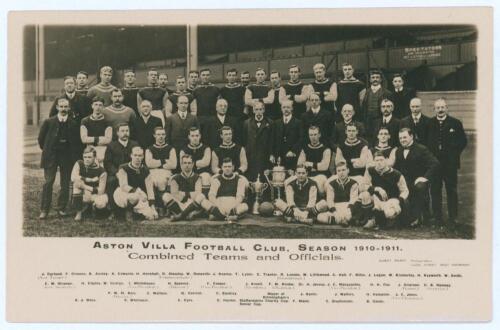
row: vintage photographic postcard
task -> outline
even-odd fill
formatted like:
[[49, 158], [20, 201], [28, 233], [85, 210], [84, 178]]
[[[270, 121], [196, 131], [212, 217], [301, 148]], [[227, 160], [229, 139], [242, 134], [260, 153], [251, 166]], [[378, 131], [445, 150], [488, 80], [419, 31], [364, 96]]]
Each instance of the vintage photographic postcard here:
[[492, 62], [493, 9], [484, 7], [436, 8], [240, 10], [72, 11], [10, 12], [8, 26], [7, 319], [11, 322], [383, 322], [478, 322], [492, 319]]

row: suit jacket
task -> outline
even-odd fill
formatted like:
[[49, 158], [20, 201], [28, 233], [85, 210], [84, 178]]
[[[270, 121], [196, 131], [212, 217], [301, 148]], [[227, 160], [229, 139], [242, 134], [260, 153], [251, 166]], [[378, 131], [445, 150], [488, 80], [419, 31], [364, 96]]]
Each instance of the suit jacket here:
[[165, 122], [166, 140], [167, 143], [173, 145], [177, 152], [188, 143], [188, 139], [189, 129], [194, 126], [199, 128], [199, 124], [197, 118], [189, 113], [187, 113], [186, 117], [183, 121], [178, 112], [168, 117]]
[[409, 106], [410, 102], [412, 98], [416, 97], [416, 91], [411, 88], [404, 87], [400, 92], [393, 91], [392, 98], [394, 105], [394, 109], [393, 114], [396, 118], [400, 119], [410, 115], [411, 114]]
[[213, 116], [209, 117], [203, 126], [202, 136], [204, 143], [210, 146], [212, 150], [219, 146], [222, 142], [220, 135], [220, 129], [224, 126], [230, 126], [233, 130], [233, 141], [238, 144], [241, 144], [241, 124], [236, 118], [226, 114], [224, 119], [224, 123], [221, 123], [217, 116]]
[[286, 126], [285, 126], [283, 118], [275, 120], [273, 123], [273, 143], [272, 154], [276, 157], [281, 157], [282, 165], [284, 160], [285, 155], [290, 151], [294, 152], [298, 156], [302, 147], [303, 140], [301, 134], [301, 121], [296, 118], [292, 116], [290, 120]]
[[109, 179], [110, 176], [115, 176], [119, 169], [120, 165], [130, 162], [131, 158], [130, 156], [132, 148], [140, 145], [135, 141], [130, 139], [125, 147], [118, 141], [113, 141], [107, 146], [103, 163]]
[[70, 114], [72, 118], [76, 120], [79, 124], [82, 119], [92, 113], [91, 100], [87, 96], [80, 93], [75, 92], [75, 96], [71, 99], [64, 93], [54, 100], [54, 102], [49, 113], [50, 117], [57, 115], [58, 111], [56, 107], [56, 103], [58, 98], [64, 98], [69, 101], [70, 109]]
[[430, 118], [422, 114], [417, 125], [416, 126], [412, 116], [410, 115], [403, 118], [400, 123], [400, 128], [406, 127], [411, 129], [414, 134], [415, 141], [421, 144], [426, 145], [427, 143], [428, 125]]
[[439, 168], [439, 162], [430, 151], [427, 147], [415, 142], [409, 147], [409, 152], [405, 160], [404, 155], [404, 148], [400, 146], [396, 149], [395, 158], [395, 163], [393, 167], [402, 173], [406, 180], [409, 187], [413, 187], [415, 180], [419, 177], [424, 177], [430, 181], [434, 178]]
[[335, 129], [335, 120], [332, 113], [327, 110], [322, 109], [316, 114], [313, 113], [312, 110], [308, 110], [303, 114], [301, 119], [302, 123], [302, 131], [303, 143], [306, 144], [308, 143], [308, 131], [309, 127], [314, 126], [319, 127], [321, 134], [321, 142], [326, 145], [330, 146], [332, 136]]
[[145, 149], [155, 143], [155, 139], [153, 135], [155, 127], [162, 127], [162, 120], [159, 118], [154, 116], [150, 116], [146, 124], [144, 120], [141, 115], [139, 115], [131, 121], [130, 125], [131, 129], [131, 133], [130, 138], [138, 142], [141, 147]]
[[[42, 151], [40, 167], [47, 168], [54, 166], [56, 162], [57, 153], [55, 149], [59, 127], [59, 121], [57, 116], [52, 116], [44, 121], [40, 129], [38, 137], [38, 143]], [[80, 158], [82, 149], [82, 144], [80, 138], [80, 127], [77, 121], [68, 116], [67, 122], [68, 124], [68, 143], [69, 149], [61, 156], [64, 156], [68, 162], [73, 162]]]
[[446, 168], [456, 169], [460, 168], [460, 156], [467, 144], [467, 139], [461, 121], [449, 115], [446, 118], [443, 122], [443, 133], [441, 145], [441, 150], [440, 147], [440, 125], [438, 120], [435, 116], [429, 120], [427, 140], [427, 145], [431, 151], [438, 159], [443, 167]]
[[269, 160], [272, 149], [272, 121], [264, 116], [260, 127], [257, 126], [257, 123], [254, 117], [245, 120], [243, 127], [243, 145], [245, 149], [248, 161], [248, 166], [247, 175], [250, 180], [254, 180], [259, 172], [260, 173], [265, 169], [270, 167]]
[[377, 144], [377, 139], [378, 131], [381, 127], [385, 126], [388, 128], [390, 135], [389, 145], [393, 147], [399, 146], [399, 138], [400, 120], [392, 116], [391, 120], [386, 124], [384, 125], [382, 117], [378, 119], [375, 123], [373, 130], [371, 133], [370, 141], [369, 141], [372, 146]]

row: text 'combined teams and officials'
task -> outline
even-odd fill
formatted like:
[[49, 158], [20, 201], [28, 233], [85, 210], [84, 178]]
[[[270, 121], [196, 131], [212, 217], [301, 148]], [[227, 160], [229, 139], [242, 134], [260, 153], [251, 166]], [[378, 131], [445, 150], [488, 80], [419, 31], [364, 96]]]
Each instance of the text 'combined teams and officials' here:
[[[446, 99], [435, 99], [433, 118], [421, 113], [422, 103], [413, 90], [405, 85], [402, 75], [393, 75], [391, 92], [382, 85], [382, 72], [373, 69], [366, 85], [354, 77], [354, 67], [347, 62], [342, 65], [343, 78], [335, 82], [327, 77], [325, 65], [318, 63], [313, 68], [315, 79], [310, 85], [301, 82], [299, 65], [289, 67], [289, 81], [282, 84], [279, 72], [271, 71], [268, 83], [266, 70], [257, 67], [254, 82], [250, 83], [250, 73], [231, 69], [226, 73], [227, 83], [221, 89], [210, 82], [210, 70], [190, 71], [187, 77], [176, 76], [174, 91], [167, 88], [168, 76], [151, 68], [147, 74], [148, 86], [137, 88], [134, 70], [125, 70], [123, 89], [111, 85], [113, 70], [108, 66], [100, 68], [100, 83], [88, 88], [86, 72], [64, 78], [64, 93], [55, 100], [48, 119], [42, 124], [39, 136], [45, 180], [42, 193], [40, 220], [47, 218], [51, 205], [52, 187], [59, 167], [61, 188], [58, 200], [58, 214], [66, 216], [70, 190], [77, 221], [90, 212], [109, 214], [109, 218], [148, 219], [170, 216], [172, 221], [205, 217], [233, 222], [246, 212], [255, 196], [250, 189], [252, 181], [266, 182], [264, 174], [278, 165], [296, 173], [288, 173], [280, 199], [265, 193], [262, 199], [270, 201], [275, 214], [283, 214], [287, 221], [363, 226], [369, 228], [431, 224], [442, 229], [455, 224], [458, 212], [457, 173], [460, 166], [460, 156], [467, 143], [462, 123], [448, 114]], [[441, 193], [444, 182], [449, 216], [444, 222]]]

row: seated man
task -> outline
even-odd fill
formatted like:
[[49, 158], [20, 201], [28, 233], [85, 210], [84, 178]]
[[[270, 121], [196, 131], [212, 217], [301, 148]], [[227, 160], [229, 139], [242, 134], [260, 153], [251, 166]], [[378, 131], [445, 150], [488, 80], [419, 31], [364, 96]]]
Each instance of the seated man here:
[[93, 210], [98, 209], [103, 209], [107, 206], [108, 200], [105, 189], [106, 185], [107, 174], [102, 166], [99, 165], [96, 161], [96, 149], [91, 146], [87, 146], [83, 152], [83, 160], [78, 160], [74, 166], [71, 175], [71, 180], [73, 184], [73, 199], [75, 208], [77, 211], [75, 218], [76, 222], [82, 220], [83, 215], [90, 205]]
[[153, 185], [153, 181], [148, 168], [143, 164], [144, 152], [140, 146], [134, 146], [131, 152], [131, 161], [120, 166], [117, 175], [119, 186], [115, 191], [113, 195], [117, 207], [126, 210], [126, 220], [132, 220], [133, 216], [132, 212], [143, 215], [148, 220], [153, 220], [159, 218], [155, 208], [155, 199]]
[[105, 119], [102, 113], [104, 99], [100, 97], [95, 97], [92, 101], [92, 105], [93, 113], [90, 115], [82, 119], [80, 129], [80, 135], [82, 143], [88, 146], [93, 146], [96, 153], [97, 161], [101, 164], [103, 163], [106, 147], [112, 140], [112, 128]]
[[228, 157], [222, 160], [222, 174], [215, 175], [212, 179], [208, 199], [201, 202], [202, 207], [210, 214], [210, 220], [225, 220], [230, 223], [234, 223], [244, 213], [248, 211], [248, 205], [244, 202], [247, 181], [244, 177], [234, 171], [234, 164], [232, 159]]
[[[378, 226], [383, 226], [392, 227], [403, 210], [407, 202], [409, 191], [404, 176], [398, 171], [388, 166], [387, 160], [383, 153], [377, 151], [374, 155], [374, 167], [369, 167], [365, 174], [365, 183], [371, 187], [368, 190], [360, 193], [360, 198], [367, 220], [363, 227], [366, 229], [372, 229]], [[371, 208], [373, 213], [369, 212]]]
[[377, 136], [377, 142], [374, 147], [370, 148], [370, 158], [366, 166], [372, 167], [374, 166], [373, 161], [373, 154], [378, 151], [382, 152], [388, 161], [388, 166], [391, 167], [394, 165], [396, 148], [389, 145], [390, 135], [389, 129], [384, 126], [378, 129]]
[[192, 220], [201, 213], [201, 203], [205, 198], [202, 192], [202, 181], [200, 176], [193, 171], [194, 164], [192, 156], [188, 154], [181, 155], [181, 173], [174, 175], [170, 182], [170, 193], [166, 192], [163, 196], [163, 201], [171, 214], [173, 214], [172, 221], [188, 220]]
[[309, 172], [309, 177], [317, 183], [317, 189], [320, 194], [324, 194], [324, 185], [330, 175], [329, 168], [331, 157], [331, 149], [320, 142], [321, 136], [320, 129], [314, 125], [308, 128], [309, 143], [303, 147], [299, 155], [297, 163], [297, 167], [303, 165]]
[[150, 172], [155, 192], [155, 204], [158, 209], [159, 215], [163, 217], [163, 209], [161, 201], [161, 197], [165, 192], [169, 180], [172, 175], [172, 171], [176, 169], [177, 165], [177, 157], [175, 149], [170, 145], [168, 145], [165, 141], [166, 136], [165, 129], [161, 127], [155, 127], [154, 134], [155, 143], [146, 150], [145, 159], [145, 163]]
[[325, 185], [327, 206], [328, 206], [328, 212], [320, 213], [317, 218], [319, 223], [334, 224], [338, 224], [347, 227], [353, 219], [356, 208], [354, 207], [358, 199], [359, 187], [356, 181], [349, 177], [349, 168], [345, 162], [339, 162], [336, 167], [336, 174], [329, 179]]
[[359, 183], [361, 182], [366, 169], [367, 164], [370, 159], [370, 152], [366, 143], [362, 140], [358, 138], [358, 128], [355, 124], [351, 123], [346, 125], [346, 140], [338, 144], [335, 161], [336, 163], [345, 162], [348, 166], [351, 177]]
[[212, 152], [212, 158], [211, 163], [212, 173], [217, 174], [221, 173], [222, 162], [226, 157], [231, 159], [236, 171], [241, 174], [243, 174], [247, 171], [248, 163], [245, 148], [233, 142], [233, 130], [230, 126], [225, 126], [221, 128], [220, 133], [222, 140], [222, 144], [214, 149]]
[[210, 171], [211, 156], [212, 156], [211, 150], [209, 146], [202, 143], [201, 138], [200, 129], [197, 127], [191, 127], [188, 136], [189, 142], [180, 152], [180, 159], [182, 159], [183, 155], [190, 155], [193, 160], [194, 172], [200, 176], [201, 180], [202, 187], [202, 191], [205, 196], [208, 196], [208, 192], [210, 187], [211, 176]]
[[307, 224], [312, 224], [319, 213], [324, 212], [328, 209], [325, 199], [317, 202], [318, 194], [317, 183], [309, 178], [305, 165], [298, 165], [296, 171], [296, 175], [290, 180], [286, 182], [285, 190], [286, 202], [280, 199], [275, 200], [275, 207], [282, 212], [288, 222], [295, 221]]

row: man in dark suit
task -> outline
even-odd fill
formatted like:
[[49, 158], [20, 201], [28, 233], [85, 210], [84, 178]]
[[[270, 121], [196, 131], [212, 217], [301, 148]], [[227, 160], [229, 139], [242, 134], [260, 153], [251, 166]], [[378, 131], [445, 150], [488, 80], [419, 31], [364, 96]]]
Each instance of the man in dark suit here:
[[178, 111], [174, 114], [166, 119], [165, 126], [166, 138], [166, 142], [171, 145], [179, 152], [182, 148], [188, 144], [188, 137], [189, 131], [191, 127], [199, 127], [197, 118], [188, 112], [189, 100], [187, 96], [183, 95], [178, 97], [178, 101], [177, 105]]
[[[113, 194], [118, 186], [118, 181], [117, 174], [121, 165], [130, 162], [132, 149], [140, 145], [137, 142], [129, 139], [130, 133], [129, 123], [122, 123], [117, 125], [116, 129], [118, 138], [109, 144], [106, 149], [103, 163], [107, 174], [106, 191], [108, 195], [109, 206], [115, 213], [117, 210]], [[114, 214], [110, 214], [110, 220], [114, 218]]]
[[294, 102], [290, 100], [286, 100], [282, 102], [281, 107], [283, 117], [274, 121], [273, 126], [273, 145], [271, 162], [278, 163], [278, 158], [280, 161], [279, 163], [287, 169], [295, 169], [297, 163], [297, 159], [302, 146], [301, 129], [301, 121], [292, 116]]
[[424, 211], [429, 209], [428, 200], [429, 185], [431, 181], [435, 176], [439, 167], [439, 163], [432, 153], [425, 146], [415, 142], [413, 133], [410, 128], [404, 127], [399, 132], [399, 139], [401, 146], [396, 149], [394, 168], [401, 172], [405, 178], [410, 193], [409, 198], [409, 214], [410, 218], [409, 225], [414, 226], [428, 219], [422, 219], [428, 214]]
[[142, 100], [140, 107], [140, 115], [131, 120], [130, 126], [131, 128], [131, 138], [139, 143], [140, 146], [144, 149], [146, 149], [155, 143], [154, 133], [155, 127], [162, 127], [162, 122], [160, 118], [151, 115], [152, 107], [152, 103], [148, 100]]
[[390, 99], [392, 94], [389, 90], [385, 89], [382, 85], [382, 72], [377, 70], [371, 70], [369, 76], [369, 87], [365, 88], [360, 94], [361, 102], [361, 112], [358, 117], [362, 119], [368, 132], [379, 131], [374, 129], [374, 124], [381, 116], [381, 101], [384, 99]]
[[305, 145], [309, 143], [308, 136], [308, 131], [311, 126], [319, 127], [321, 138], [321, 143], [325, 144], [326, 146], [330, 147], [331, 140], [335, 127], [335, 122], [334, 117], [332, 112], [321, 108], [321, 102], [320, 98], [318, 94], [312, 93], [309, 97], [309, 101], [311, 105], [311, 108], [303, 114], [301, 119], [302, 123], [302, 132], [303, 144]]
[[414, 135], [415, 141], [423, 145], [427, 145], [427, 137], [428, 125], [430, 118], [421, 113], [421, 99], [417, 98], [413, 98], [410, 102], [411, 115], [405, 117], [401, 120], [400, 125], [401, 128], [406, 127], [411, 129]]
[[403, 78], [401, 74], [394, 74], [392, 82], [394, 89], [394, 91], [392, 95], [392, 99], [394, 103], [394, 110], [393, 114], [396, 118], [400, 119], [410, 115], [410, 102], [416, 95], [415, 89], [405, 87]]
[[264, 104], [260, 102], [255, 102], [253, 108], [253, 114], [254, 116], [246, 120], [243, 125], [243, 145], [245, 148], [247, 154], [248, 164], [248, 170], [246, 174], [247, 178], [251, 181], [255, 181], [259, 173], [263, 180], [263, 174], [264, 170], [270, 168], [270, 159], [272, 148], [272, 121], [264, 116], [265, 108]]
[[69, 112], [70, 117], [74, 119], [79, 124], [84, 117], [89, 116], [92, 112], [91, 104], [91, 100], [86, 96], [76, 92], [76, 81], [74, 77], [70, 76], [66, 76], [64, 79], [64, 93], [55, 100], [53, 104], [49, 113], [49, 118], [58, 114], [57, 103], [60, 98], [64, 98], [68, 100], [69, 104]]
[[240, 144], [241, 142], [241, 125], [238, 119], [227, 114], [228, 106], [228, 102], [224, 99], [218, 99], [216, 103], [216, 115], [208, 118], [204, 127], [204, 131], [202, 133], [203, 139], [205, 144], [209, 145], [212, 150], [219, 146], [222, 142], [220, 133], [220, 129], [225, 126], [228, 126], [232, 128], [234, 133], [234, 137], [233, 138], [235, 143]]
[[435, 181], [431, 187], [434, 217], [437, 225], [442, 225], [442, 186], [444, 181], [446, 190], [448, 209], [448, 224], [450, 227], [454, 226], [458, 213], [458, 195], [457, 191], [458, 171], [460, 167], [460, 157], [467, 144], [467, 139], [461, 122], [448, 114], [448, 107], [445, 100], [441, 98], [434, 102], [434, 108], [436, 116], [430, 119], [428, 129], [428, 146], [431, 151], [439, 161], [441, 166]]
[[394, 105], [392, 101], [388, 99], [383, 99], [380, 106], [381, 107], [382, 117], [377, 119], [373, 127], [374, 131], [370, 132], [369, 144], [373, 146], [377, 143], [377, 137], [380, 127], [387, 127], [390, 134], [390, 138], [389, 143], [391, 147], [397, 147], [399, 143], [398, 138], [398, 134], [400, 127], [400, 120], [394, 117], [393, 113]]
[[39, 145], [42, 150], [41, 161], [41, 166], [44, 170], [45, 184], [44, 182], [41, 198], [41, 208], [40, 219], [46, 219], [51, 206], [53, 185], [58, 167], [60, 172], [60, 184], [61, 188], [58, 200], [58, 212], [61, 217], [66, 215], [65, 211], [69, 197], [70, 180], [72, 168], [79, 155], [82, 148], [79, 132], [79, 123], [69, 115], [70, 109], [70, 103], [65, 97], [56, 99], [55, 105], [57, 110], [57, 114], [45, 120], [42, 125], [39, 133], [38, 140]]

